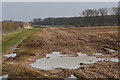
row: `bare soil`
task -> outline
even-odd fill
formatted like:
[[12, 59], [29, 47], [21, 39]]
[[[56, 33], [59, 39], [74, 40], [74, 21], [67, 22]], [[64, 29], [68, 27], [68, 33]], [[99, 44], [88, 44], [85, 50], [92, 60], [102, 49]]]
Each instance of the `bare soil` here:
[[[78, 27], [64, 28], [46, 28], [40, 29], [33, 34], [27, 38], [20, 44], [16, 47], [18, 47], [21, 49], [13, 51], [17, 53], [17, 56], [14, 58], [4, 58], [3, 64], [5, 68], [2, 72], [11, 74], [8, 76], [13, 77], [14, 76], [21, 77], [26, 77], [18, 74], [30, 75], [27, 77], [47, 77], [43, 75], [46, 74], [48, 74], [47, 78], [52, 78], [50, 77], [57, 78], [63, 78], [68, 77], [72, 74], [74, 74], [78, 79], [91, 78], [119, 78], [118, 69], [118, 62], [104, 61], [99, 62], [92, 64], [82, 64], [85, 66], [80, 68], [72, 70], [70, 69], [64, 69], [60, 68], [53, 70], [49, 70], [47, 71], [35, 69], [31, 67], [28, 68], [28, 64], [29, 64], [35, 61], [40, 58], [45, 57], [46, 54], [56, 51], [61, 52], [64, 54], [69, 54], [76, 55], [76, 53], [85, 53], [89, 55], [91, 55], [94, 53], [103, 53], [103, 55], [96, 57], [118, 57], [118, 45], [119, 47], [118, 40], [118, 27], [114, 26], [113, 27], [109, 26], [110, 27], [88, 27], [82, 28]], [[14, 64], [10, 64], [8, 63], [13, 62], [19, 64], [19, 66], [25, 66], [23, 67], [17, 68], [16, 71], [9, 73], [9, 69], [5, 66], [17, 66]], [[115, 50], [117, 52], [111, 52], [105, 49], [108, 48]], [[23, 68], [26, 70], [22, 72], [20, 70]], [[30, 72], [33, 71], [32, 73]]]

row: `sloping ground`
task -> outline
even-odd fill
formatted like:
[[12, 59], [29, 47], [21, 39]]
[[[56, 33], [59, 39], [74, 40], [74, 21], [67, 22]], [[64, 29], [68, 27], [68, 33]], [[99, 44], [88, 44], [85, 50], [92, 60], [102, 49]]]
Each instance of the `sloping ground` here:
[[46, 54], [55, 51], [57, 51], [68, 54], [75, 54], [79, 52], [84, 53], [93, 53], [97, 52], [108, 53], [103, 49], [105, 48], [109, 48], [114, 50], [118, 50], [118, 31], [117, 27], [100, 27], [96, 28], [92, 27], [94, 28], [45, 28], [41, 30], [38, 31], [23, 42], [24, 43], [18, 46], [20, 47], [23, 51], [25, 47], [25, 49], [30, 51], [31, 49], [35, 52], [41, 54]]
[[31, 26], [31, 24], [26, 22], [18, 21], [4, 21], [0, 22], [1, 24], [2, 22], [2, 31], [3, 35], [7, 33], [9, 33], [13, 31], [20, 30], [26, 28], [30, 28]]
[[[13, 51], [17, 53], [17, 56], [14, 58], [9, 58], [4, 61], [6, 63], [13, 61], [19, 64], [25, 65], [33, 62], [40, 58], [45, 57], [46, 54], [56, 51], [61, 52], [65, 54], [71, 54], [76, 55], [76, 53], [85, 53], [89, 54], [96, 53], [100, 53], [100, 52], [104, 54], [104, 55], [100, 57], [118, 57], [118, 53], [116, 52], [111, 52], [105, 49], [108, 48], [118, 51], [118, 27], [88, 27], [84, 28], [46, 28], [40, 29], [33, 34], [27, 38], [19, 45], [17, 46], [21, 49]], [[82, 78], [117, 78], [119, 77], [118, 72], [118, 63], [116, 62], [104, 61], [102, 62], [98, 62], [94, 64], [90, 65], [86, 65], [89, 67], [79, 68], [74, 70], [64, 69], [58, 69], [52, 70], [48, 72], [49, 76], [57, 75], [57, 77], [68, 77], [72, 74], [74, 74], [77, 78], [81, 79]], [[44, 70], [39, 71], [37, 70], [36, 70], [34, 70], [39, 72], [37, 73], [44, 72]], [[33, 76], [30, 72], [30, 74], [32, 77], [36, 77], [39, 75], [35, 75]], [[14, 72], [10, 74], [19, 75], [15, 72]], [[25, 75], [29, 75], [28, 71]], [[24, 73], [25, 72], [21, 72], [20, 74]], [[7, 71], [7, 67], [5, 70]], [[17, 68], [18, 70], [20, 69], [18, 68]], [[11, 75], [10, 77], [12, 77]], [[19, 76], [20, 78], [20, 75]]]
[[33, 33], [33, 32], [37, 30], [38, 29], [22, 29], [24, 30], [20, 30], [9, 33], [3, 36], [2, 43], [2, 52], [6, 53], [4, 52], [8, 50], [9, 50], [19, 42], [24, 38], [28, 36]]

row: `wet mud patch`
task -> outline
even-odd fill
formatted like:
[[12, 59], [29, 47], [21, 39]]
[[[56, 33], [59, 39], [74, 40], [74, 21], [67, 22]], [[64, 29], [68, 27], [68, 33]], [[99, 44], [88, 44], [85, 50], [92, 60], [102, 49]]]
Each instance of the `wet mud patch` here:
[[118, 62], [119, 61], [118, 58], [98, 58], [94, 56], [88, 56], [87, 54], [77, 53], [78, 56], [70, 55], [62, 54], [59, 52], [53, 52], [50, 54], [46, 54], [46, 56], [47, 57], [43, 58], [36, 60], [37, 61], [29, 65], [35, 68], [46, 70], [52, 70], [56, 68], [65, 68], [72, 69], [76, 69], [82, 66], [82, 62], [84, 64], [91, 64], [95, 63], [99, 61], [109, 61]]

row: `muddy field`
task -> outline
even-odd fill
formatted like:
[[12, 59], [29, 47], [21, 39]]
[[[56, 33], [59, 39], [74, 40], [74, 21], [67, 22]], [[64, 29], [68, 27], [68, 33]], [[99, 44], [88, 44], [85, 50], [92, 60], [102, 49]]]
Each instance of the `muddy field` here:
[[3, 57], [3, 74], [8, 74], [8, 77], [13, 78], [31, 78], [29, 77], [36, 78], [67, 78], [73, 75], [78, 79], [95, 78], [119, 78], [118, 70], [119, 70], [118, 62], [106, 61], [99, 61], [95, 63], [91, 64], [89, 64], [79, 63], [84, 66], [76, 69], [71, 69], [57, 68], [53, 70], [45, 70], [34, 68], [28, 65], [34, 62], [38, 59], [46, 57], [46, 54], [48, 54], [52, 52], [61, 52], [62, 54], [73, 55], [74, 57], [79, 56], [75, 53], [84, 53], [90, 56], [94, 54], [92, 53], [102, 53], [102, 55], [94, 55], [95, 57], [104, 58], [117, 58], [118, 56], [118, 45], [119, 47], [118, 40], [118, 27], [90, 27], [81, 28], [77, 27], [77, 28], [72, 27], [70, 28], [46, 28], [40, 29], [30, 36], [21, 42], [13, 52], [17, 54], [16, 57], [12, 58], [12, 57], [9, 58]]

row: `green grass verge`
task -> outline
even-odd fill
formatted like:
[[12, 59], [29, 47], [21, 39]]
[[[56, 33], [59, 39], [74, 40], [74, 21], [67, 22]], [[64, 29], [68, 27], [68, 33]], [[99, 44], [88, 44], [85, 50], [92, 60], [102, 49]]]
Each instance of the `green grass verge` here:
[[13, 32], [9, 33], [4, 36], [3, 35], [2, 44], [2, 51], [0, 52], [4, 52], [8, 50], [13, 46], [17, 44], [19, 41], [20, 43], [20, 39], [21, 40], [25, 37], [29, 36], [31, 34], [38, 29], [32, 29], [34, 28], [30, 29], [25, 29]]

